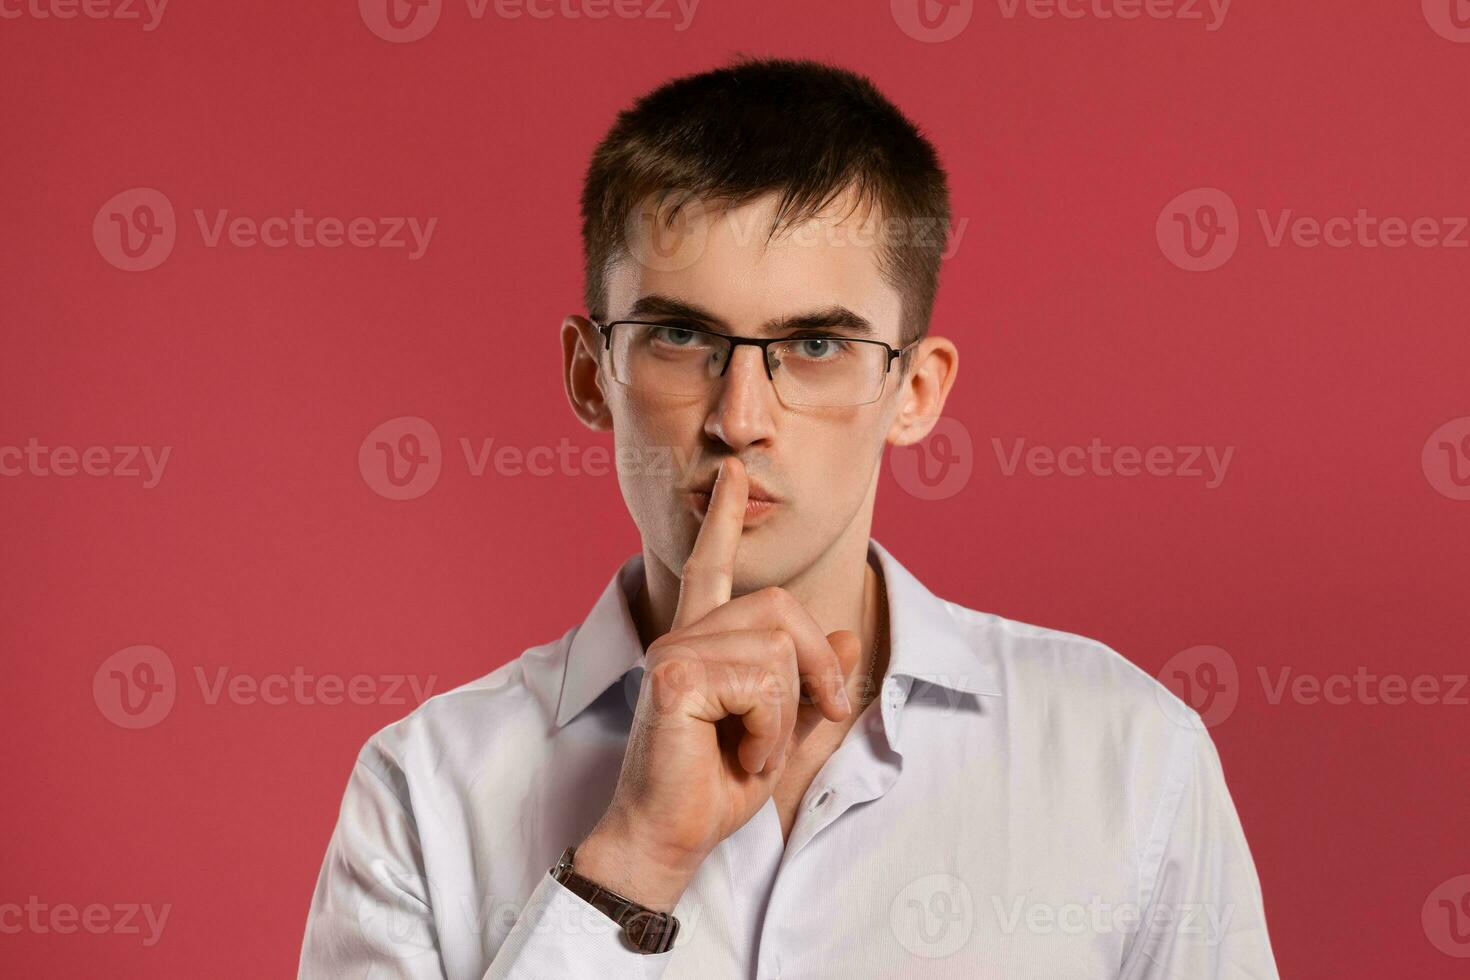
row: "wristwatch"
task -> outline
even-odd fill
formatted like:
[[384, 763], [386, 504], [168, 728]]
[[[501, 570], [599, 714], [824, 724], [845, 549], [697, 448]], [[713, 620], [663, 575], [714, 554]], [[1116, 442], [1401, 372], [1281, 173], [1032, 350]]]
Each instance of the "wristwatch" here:
[[625, 941], [635, 951], [646, 954], [661, 953], [672, 948], [679, 928], [679, 922], [673, 914], [654, 911], [600, 885], [572, 870], [576, 846], [567, 846], [555, 866], [550, 869], [551, 876], [585, 901], [609, 917], [621, 927]]

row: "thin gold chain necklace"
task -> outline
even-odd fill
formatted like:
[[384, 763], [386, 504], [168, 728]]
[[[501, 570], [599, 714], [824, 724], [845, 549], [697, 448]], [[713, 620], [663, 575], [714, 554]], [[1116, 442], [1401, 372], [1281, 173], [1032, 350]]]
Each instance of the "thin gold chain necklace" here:
[[866, 679], [863, 697], [864, 705], [876, 695], [873, 691], [875, 669], [877, 660], [886, 632], [888, 614], [886, 596], [886, 586], [883, 575], [879, 572], [879, 610], [877, 626]]

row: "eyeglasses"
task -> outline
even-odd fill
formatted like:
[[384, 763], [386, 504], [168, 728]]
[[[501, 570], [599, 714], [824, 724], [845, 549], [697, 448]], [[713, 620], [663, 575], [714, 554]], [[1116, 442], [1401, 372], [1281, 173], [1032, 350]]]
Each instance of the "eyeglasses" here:
[[820, 333], [768, 339], [739, 337], [692, 326], [685, 322], [614, 321], [603, 325], [593, 319], [610, 353], [611, 371], [614, 381], [638, 390], [680, 396], [702, 396], [727, 372], [735, 346], [749, 345], [761, 348], [766, 372], [781, 402], [788, 407], [846, 407], [872, 403], [880, 397], [893, 361], [914, 345], [895, 348], [885, 342]]

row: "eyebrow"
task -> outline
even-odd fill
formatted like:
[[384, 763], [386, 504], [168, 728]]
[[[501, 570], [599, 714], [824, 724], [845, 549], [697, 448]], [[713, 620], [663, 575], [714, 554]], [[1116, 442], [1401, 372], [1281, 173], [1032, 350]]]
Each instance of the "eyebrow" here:
[[[873, 336], [877, 332], [868, 320], [845, 307], [835, 304], [827, 307], [775, 318], [763, 324], [760, 330], [767, 335], [775, 335], [786, 331], [809, 330], [839, 330], [852, 335]], [[711, 313], [693, 304], [659, 294], [646, 294], [635, 302], [627, 315], [630, 320], [650, 316], [667, 316], [701, 321], [726, 332], [731, 332], [727, 323]]]

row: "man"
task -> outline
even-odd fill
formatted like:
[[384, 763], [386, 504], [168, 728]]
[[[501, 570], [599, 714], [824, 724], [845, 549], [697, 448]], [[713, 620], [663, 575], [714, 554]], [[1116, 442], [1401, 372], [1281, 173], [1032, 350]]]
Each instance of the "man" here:
[[616, 441], [621, 492], [642, 539], [578, 628], [425, 705], [368, 740], [352, 773], [312, 904], [300, 966], [303, 978], [826, 977], [1275, 978], [1257, 876], [1211, 742], [1197, 716], [1115, 652], [1095, 641], [974, 611], [934, 595], [869, 533], [884, 446], [918, 442], [941, 414], [958, 369], [955, 344], [927, 333], [950, 212], [945, 175], [928, 140], [863, 77], [809, 61], [750, 60], [668, 83], [623, 112], [594, 154], [582, 195], [587, 310], [561, 324], [565, 389], [579, 420]]

